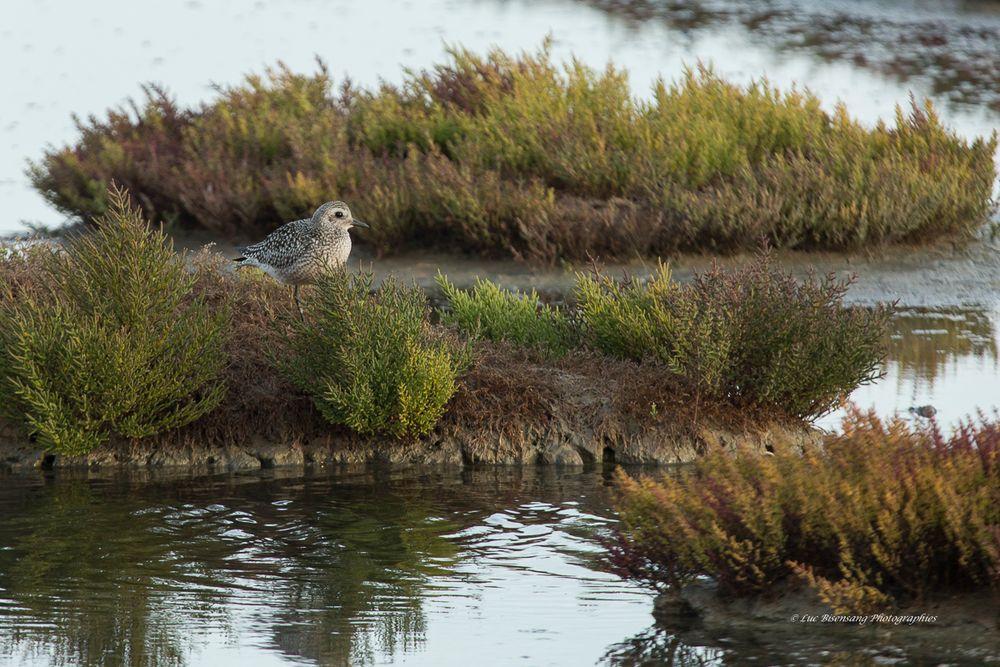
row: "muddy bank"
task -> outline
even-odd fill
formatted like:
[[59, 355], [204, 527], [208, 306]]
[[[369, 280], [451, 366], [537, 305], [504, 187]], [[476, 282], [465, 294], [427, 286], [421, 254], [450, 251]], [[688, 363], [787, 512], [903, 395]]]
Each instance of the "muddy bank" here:
[[283, 467], [328, 466], [365, 463], [470, 465], [475, 464], [585, 466], [609, 464], [675, 464], [693, 461], [709, 442], [733, 449], [750, 447], [763, 452], [776, 439], [806, 443], [821, 438], [819, 432], [776, 425], [758, 432], [734, 432], [705, 425], [700, 434], [680, 433], [669, 430], [625, 433], [617, 440], [604, 440], [592, 432], [576, 431], [572, 422], [560, 421], [549, 426], [524, 431], [524, 442], [513, 441], [501, 433], [480, 431], [473, 426], [442, 428], [416, 443], [401, 443], [343, 433], [319, 432], [293, 435], [290, 440], [276, 441], [262, 435], [239, 443], [195, 441], [184, 438], [161, 438], [141, 442], [115, 441], [84, 456], [50, 455], [11, 424], [0, 425], [0, 470], [107, 468], [167, 468], [186, 467], [235, 471]]
[[688, 645], [717, 645], [719, 636], [753, 641], [765, 654], [769, 646], [790, 663], [797, 647], [810, 651], [813, 657], [825, 650], [841, 651], [854, 646], [871, 648], [872, 653], [893, 653], [893, 647], [904, 647], [909, 654], [936, 655], [943, 646], [956, 658], [975, 660], [980, 664], [1000, 658], [1000, 607], [995, 596], [988, 591], [948, 595], [871, 614], [837, 614], [811, 591], [800, 588], [787, 588], [759, 598], [731, 600], [720, 598], [712, 582], [696, 581], [684, 586], [679, 592], [662, 594], [655, 601], [654, 616], [659, 624]]
[[200, 466], [234, 470], [295, 466], [380, 462], [415, 464], [495, 464], [587, 466], [609, 464], [672, 464], [693, 461], [706, 446], [747, 447], [762, 451], [777, 440], [795, 443], [815, 442], [823, 435], [802, 422], [764, 419], [757, 415], [744, 415], [731, 408], [689, 405], [673, 387], [670, 374], [663, 368], [577, 353], [558, 360], [537, 359], [530, 353], [500, 345], [481, 348], [475, 366], [464, 376], [439, 425], [428, 435], [412, 441], [363, 436], [325, 422], [307, 399], [280, 385], [256, 399], [242, 395], [232, 414], [212, 413], [180, 430], [137, 441], [116, 440], [84, 456], [50, 456], [11, 423], [0, 426], [0, 468], [130, 466], [134, 467]]
[[[854, 275], [855, 281], [846, 295], [846, 302], [865, 305], [896, 301], [903, 307], [995, 306], [1000, 303], [1000, 243], [980, 241], [968, 246], [898, 247], [867, 255], [859, 254], [775, 252], [778, 265], [803, 279], [812, 271], [819, 275], [832, 273], [843, 279]], [[442, 255], [419, 255], [366, 260], [378, 276], [395, 275], [414, 280], [431, 293], [435, 293], [434, 277], [439, 270], [461, 289], [470, 286], [477, 276], [489, 279], [510, 288], [535, 289], [549, 300], [561, 300], [572, 293], [576, 271], [587, 271], [588, 266], [572, 266], [544, 269], [530, 267], [511, 262], [485, 260]], [[745, 254], [729, 257], [717, 257], [684, 255], [669, 259], [674, 277], [683, 281], [690, 280], [693, 274], [709, 270], [715, 262], [724, 267], [730, 267], [749, 261], [749, 256]], [[601, 266], [609, 275], [647, 276], [657, 269], [655, 260]]]
[[[801, 278], [813, 271], [820, 274], [833, 273], [845, 278], [854, 274], [856, 280], [847, 294], [847, 301], [867, 305], [898, 300], [900, 305], [908, 307], [993, 306], [1000, 303], [1000, 239], [984, 237], [968, 243], [944, 242], [928, 246], [893, 246], [862, 253], [774, 251], [777, 264]], [[434, 278], [440, 270], [459, 288], [467, 288], [479, 277], [492, 280], [508, 288], [535, 289], [549, 301], [560, 301], [572, 293], [576, 271], [587, 271], [590, 266], [567, 264], [549, 267], [534, 266], [510, 260], [497, 260], [432, 252], [410, 253], [389, 257], [374, 258], [362, 240], [352, 256], [351, 266], [373, 270], [378, 278], [394, 275], [408, 281], [412, 280], [433, 294], [438, 293]], [[706, 271], [715, 263], [727, 267], [747, 262], [750, 256], [744, 253], [726, 257], [703, 255], [680, 255], [667, 258], [677, 280], [689, 280], [694, 273]], [[601, 263], [602, 269], [611, 275], [647, 276], [657, 268], [656, 259], [622, 263]], [[176, 239], [177, 248], [196, 249], [214, 240], [205, 234], [190, 234]], [[224, 242], [215, 244], [215, 250], [235, 256], [235, 246]]]
[[[897, 300], [901, 306], [917, 307], [964, 306], [970, 305], [993, 306], [1000, 302], [1000, 242], [979, 241], [967, 246], [897, 247], [870, 254], [775, 252], [777, 263], [799, 277], [806, 277], [811, 270], [819, 274], [833, 273], [843, 278], [853, 275], [856, 279], [845, 298], [848, 302], [867, 305]], [[588, 266], [570, 266], [546, 269], [533, 268], [512, 262], [485, 260], [442, 255], [421, 255], [384, 258], [372, 261], [371, 266], [378, 276], [393, 274], [413, 280], [430, 291], [435, 290], [434, 277], [439, 270], [460, 288], [471, 285], [476, 276], [491, 279], [507, 287], [536, 290], [551, 299], [572, 294], [576, 270], [588, 271]], [[718, 257], [685, 255], [669, 258], [673, 274], [678, 280], [689, 280], [694, 273], [707, 271], [715, 263], [727, 268], [748, 261], [749, 257], [744, 254], [730, 257]], [[656, 260], [605, 265], [603, 270], [612, 275], [647, 276], [656, 269]]]
[[[995, 306], [1000, 303], [1000, 238], [992, 239], [986, 230], [973, 242], [940, 242], [932, 245], [884, 247], [867, 252], [836, 253], [828, 252], [772, 251], [777, 264], [801, 278], [813, 272], [819, 275], [831, 273], [843, 278], [854, 276], [855, 280], [847, 295], [848, 302], [866, 305], [894, 301], [905, 307]], [[538, 266], [507, 259], [495, 259], [434, 252], [411, 252], [389, 257], [375, 257], [359, 238], [350, 262], [351, 267], [373, 271], [379, 281], [390, 275], [414, 282], [432, 294], [439, 293], [434, 279], [440, 271], [457, 287], [467, 289], [478, 277], [491, 280], [511, 289], [536, 290], [549, 301], [561, 301], [573, 293], [576, 272], [591, 270], [589, 265], [565, 263], [557, 266]], [[750, 255], [744, 253], [724, 257], [684, 254], [665, 258], [670, 264], [674, 277], [682, 281], [717, 264], [726, 268], [748, 262]], [[187, 232], [174, 237], [176, 249], [193, 251], [211, 243], [214, 251], [234, 257], [238, 254], [233, 243], [216, 240], [204, 232]], [[657, 269], [656, 259], [638, 259], [632, 262], [599, 262], [602, 270], [611, 275], [647, 276]], [[0, 238], [0, 246], [23, 248], [23, 243]]]

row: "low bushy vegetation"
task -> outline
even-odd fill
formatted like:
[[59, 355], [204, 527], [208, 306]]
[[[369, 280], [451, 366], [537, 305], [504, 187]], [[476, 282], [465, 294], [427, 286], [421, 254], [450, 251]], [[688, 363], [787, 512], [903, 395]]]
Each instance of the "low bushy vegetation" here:
[[[456, 375], [470, 364], [469, 347], [429, 322], [424, 293], [389, 282], [370, 294], [371, 276], [332, 276], [307, 299], [306, 321], [300, 319], [288, 288], [252, 271], [232, 272], [229, 260], [207, 249], [185, 257], [173, 255], [161, 236], [141, 227], [130, 232], [151, 234], [131, 247], [118, 246], [113, 253], [87, 257], [92, 264], [81, 272], [75, 243], [96, 244], [108, 221], [101, 219], [95, 232], [69, 244], [65, 253], [44, 247], [0, 260], [0, 418], [23, 424], [46, 450], [61, 454], [85, 454], [117, 435], [140, 440], [160, 435], [181, 442], [239, 443], [258, 436], [282, 442], [323, 430], [325, 421], [343, 425], [356, 432], [406, 438], [423, 434], [437, 423], [457, 386]], [[61, 286], [62, 271], [73, 271], [88, 305], [65, 301]], [[107, 265], [113, 261], [143, 275], [117, 291], [113, 286], [124, 277]], [[149, 261], [155, 247], [171, 258], [169, 271], [159, 271]], [[170, 317], [163, 315], [163, 303], [185, 295]], [[144, 292], [152, 283], [158, 288], [149, 295]], [[118, 221], [118, 208], [107, 220]], [[91, 289], [91, 280], [104, 287]]]
[[885, 332], [892, 309], [885, 306], [866, 308], [843, 305], [848, 283], [829, 276], [801, 281], [774, 266], [767, 254], [734, 271], [713, 270], [698, 276], [690, 285], [672, 281], [668, 267], [662, 266], [646, 281], [616, 281], [606, 276], [580, 276], [576, 287], [584, 341], [610, 355], [639, 360], [654, 358], [672, 369], [697, 399], [723, 400], [745, 408], [768, 408], [806, 419], [830, 411], [857, 386], [877, 380], [885, 353]]
[[372, 274], [333, 273], [310, 291], [304, 319], [294, 316], [290, 290], [260, 273], [234, 272], [224, 258], [206, 249], [194, 255], [176, 255], [162, 231], [152, 230], [121, 189], [110, 192], [111, 207], [90, 232], [69, 238], [65, 244], [35, 246], [0, 259], [0, 405], [6, 418], [23, 422], [47, 449], [65, 454], [84, 453], [116, 436], [135, 440], [191, 426], [201, 438], [234, 441], [259, 432], [286, 438], [273, 421], [315, 424], [319, 417], [362, 434], [411, 439], [428, 433], [438, 423], [473, 357], [473, 338], [499, 341], [485, 353], [496, 366], [505, 355], [521, 364], [521, 376], [506, 378], [485, 370], [463, 401], [469, 418], [503, 420], [510, 414], [486, 414], [482, 405], [507, 405], [509, 398], [484, 395], [490, 385], [508, 393], [534, 373], [563, 368], [562, 380], [598, 377], [601, 363], [619, 375], [645, 378], [629, 391], [637, 405], [615, 405], [621, 415], [643, 414], [653, 423], [664, 406], [683, 424], [698, 424], [700, 414], [717, 421], [793, 420], [819, 415], [859, 384], [875, 378], [883, 349], [886, 308], [866, 310], [842, 306], [845, 284], [830, 279], [800, 283], [772, 266], [766, 256], [735, 272], [712, 271], [685, 285], [674, 282], [664, 266], [648, 280], [615, 281], [599, 274], [579, 276], [575, 303], [559, 308], [543, 304], [536, 293], [512, 293], [484, 280], [462, 291], [440, 275], [438, 281], [450, 305], [441, 311], [442, 326], [431, 323], [423, 291], [388, 280], [375, 289]]
[[279, 362], [288, 378], [313, 399], [321, 414], [331, 423], [344, 425], [359, 433], [411, 438], [425, 434], [435, 426], [456, 388], [456, 378], [468, 361], [466, 350], [430, 328], [426, 318], [427, 305], [424, 293], [418, 287], [403, 287], [391, 279], [372, 290], [372, 274], [350, 275], [340, 272], [329, 275], [319, 284], [316, 298], [309, 308], [311, 319], [294, 325], [289, 354]]
[[508, 341], [521, 346], [539, 348], [551, 354], [562, 355], [572, 348], [577, 338], [577, 331], [567, 314], [555, 307], [541, 303], [537, 293], [533, 290], [527, 294], [508, 291], [489, 281], [477, 279], [472, 289], [468, 291], [458, 289], [443, 275], [439, 274], [436, 280], [448, 303], [448, 308], [440, 313], [442, 324], [455, 326], [467, 335], [480, 336], [493, 340]]
[[0, 403], [6, 416], [23, 421], [47, 449], [66, 454], [86, 452], [115, 435], [138, 439], [188, 424], [214, 409], [224, 397], [225, 387], [221, 379], [227, 362], [223, 349], [230, 319], [227, 307], [211, 309], [193, 291], [195, 280], [161, 231], [152, 230], [122, 190], [112, 190], [107, 213], [98, 218], [92, 232], [68, 239], [64, 252], [41, 248], [2, 261], [21, 266], [4, 268], [7, 280], [0, 287]]
[[829, 411], [858, 386], [878, 379], [886, 347], [886, 328], [892, 309], [885, 306], [870, 308], [845, 306], [842, 301], [849, 283], [829, 277], [800, 281], [774, 266], [766, 253], [742, 267], [731, 271], [713, 269], [686, 285], [673, 280], [665, 264], [646, 280], [627, 278], [620, 281], [598, 273], [577, 275], [576, 306], [570, 313], [539, 304], [537, 295], [513, 294], [485, 281], [478, 281], [473, 290], [465, 293], [439, 278], [450, 305], [441, 318], [485, 337], [559, 353], [579, 345], [618, 358], [663, 364], [674, 376], [673, 391], [681, 390], [698, 406], [709, 402], [810, 420]]
[[657, 83], [648, 100], [632, 97], [625, 72], [610, 67], [598, 72], [575, 62], [557, 66], [545, 49], [515, 57], [496, 50], [483, 57], [456, 48], [449, 61], [428, 71], [408, 73], [403, 85], [336, 92], [326, 69], [305, 76], [280, 68], [219, 91], [218, 99], [194, 109], [179, 109], [163, 91], [150, 87], [142, 103], [78, 123], [81, 135], [77, 144], [50, 152], [30, 170], [34, 184], [52, 204], [72, 215], [90, 219], [107, 210], [106, 183], [113, 178], [131, 189], [148, 214], [232, 236], [258, 236], [281, 221], [309, 214], [316, 203], [334, 197], [345, 199], [376, 224], [365, 238], [381, 253], [426, 246], [539, 260], [663, 255], [679, 249], [731, 249], [756, 246], [763, 236], [780, 248], [848, 248], [966, 233], [989, 220], [997, 136], [967, 142], [943, 126], [929, 103], [897, 110], [894, 122], [867, 128], [849, 117], [843, 106], [828, 114], [811, 92], [778, 90], [764, 80], [738, 87], [701, 66], [672, 84]]
[[869, 613], [895, 602], [922, 601], [932, 594], [989, 589], [1000, 592], [1000, 427], [996, 422], [967, 425], [946, 439], [935, 427], [910, 427], [898, 420], [884, 425], [873, 416], [856, 414], [846, 422], [844, 433], [815, 448], [803, 450], [777, 445], [773, 456], [715, 451], [679, 474], [635, 479], [619, 471], [617, 506], [622, 517], [617, 539], [610, 544], [610, 562], [619, 572], [663, 590], [676, 589], [700, 575], [714, 578], [723, 596], [745, 596], [766, 593], [788, 582], [803, 582], [840, 613]]

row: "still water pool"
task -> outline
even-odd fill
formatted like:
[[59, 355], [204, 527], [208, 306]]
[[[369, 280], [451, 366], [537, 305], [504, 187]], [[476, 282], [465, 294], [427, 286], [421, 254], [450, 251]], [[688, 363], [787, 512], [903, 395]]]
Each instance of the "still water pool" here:
[[[942, 308], [901, 308], [890, 324], [888, 358], [884, 367], [885, 377], [873, 384], [860, 387], [851, 394], [850, 401], [861, 410], [873, 409], [882, 418], [898, 415], [914, 421], [922, 421], [910, 413], [910, 408], [932, 405], [936, 411], [935, 418], [943, 428], [948, 429], [969, 418], [977, 418], [980, 413], [991, 418], [1000, 406], [1000, 309], [981, 307], [946, 307]], [[834, 431], [844, 416], [844, 410], [839, 410], [818, 420], [818, 426]]]
[[152, 475], [49, 474], [0, 476], [0, 664], [23, 666], [149, 665], [154, 666], [367, 665], [500, 666], [826, 664], [877, 665], [905, 662], [966, 664], [961, 647], [895, 645], [866, 631], [855, 637], [805, 636], [794, 626], [788, 634], [676, 634], [652, 624], [652, 594], [599, 569], [599, 537], [612, 525], [607, 474], [601, 471], [495, 468], [482, 470], [346, 468], [327, 472], [269, 470], [250, 474]]
[[651, 594], [596, 568], [597, 535], [608, 526], [607, 488], [601, 474], [505, 469], [483, 471], [413, 470], [395, 473], [356, 469], [326, 475], [265, 474], [192, 477], [7, 477], [0, 480], [0, 665], [340, 665], [593, 664], [612, 646], [650, 627]]

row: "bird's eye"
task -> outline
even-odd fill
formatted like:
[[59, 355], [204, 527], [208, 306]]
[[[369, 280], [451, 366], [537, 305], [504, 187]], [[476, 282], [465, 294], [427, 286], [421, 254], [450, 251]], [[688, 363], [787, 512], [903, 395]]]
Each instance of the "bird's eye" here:
[[345, 216], [344, 212], [339, 210], [335, 212], [335, 217], [338, 218], [344, 218]]

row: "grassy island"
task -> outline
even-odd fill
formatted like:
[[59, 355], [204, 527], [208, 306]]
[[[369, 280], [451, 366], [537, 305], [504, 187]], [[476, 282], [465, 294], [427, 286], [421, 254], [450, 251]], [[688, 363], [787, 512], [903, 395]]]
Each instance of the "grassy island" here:
[[180, 108], [163, 89], [149, 87], [142, 101], [78, 122], [80, 137], [74, 145], [53, 149], [30, 168], [33, 185], [58, 209], [88, 222], [108, 211], [107, 185], [113, 180], [129, 189], [147, 216], [233, 238], [257, 238], [283, 221], [306, 216], [319, 200], [345, 199], [374, 227], [365, 238], [381, 254], [425, 247], [538, 261], [664, 256], [677, 251], [728, 251], [758, 247], [762, 238], [779, 248], [846, 249], [967, 235], [989, 221], [997, 136], [966, 141], [944, 127], [929, 102], [896, 109], [894, 122], [869, 128], [852, 119], [843, 105], [828, 114], [812, 91], [779, 90], [765, 80], [735, 86], [705, 67], [694, 68], [677, 82], [657, 82], [647, 99], [634, 97], [625, 72], [610, 66], [598, 72], [575, 61], [557, 65], [545, 48], [516, 56], [497, 51], [481, 56], [456, 48], [448, 61], [423, 72], [407, 72], [403, 85], [361, 89], [346, 84], [337, 89], [323, 66], [315, 74], [299, 74], [280, 67], [218, 91], [217, 98], [194, 108]]
[[683, 285], [673, 280], [666, 264], [646, 280], [581, 272], [568, 304], [555, 306], [482, 280], [466, 291], [439, 276], [445, 303], [432, 310], [423, 291], [391, 279], [376, 285], [369, 273], [332, 272], [306, 293], [301, 317], [287, 288], [256, 271], [233, 271], [231, 262], [209, 249], [177, 255], [163, 232], [152, 227], [123, 190], [111, 190], [109, 210], [90, 228], [62, 244], [5, 253], [0, 260], [0, 442], [5, 466], [25, 450], [27, 466], [40, 464], [252, 466], [366, 461], [573, 464], [694, 462], [692, 467], [657, 478], [634, 479], [618, 472], [620, 529], [608, 548], [617, 571], [668, 592], [709, 576], [727, 598], [763, 596], [797, 581], [836, 611], [858, 613], [939, 594], [999, 586], [1000, 432], [994, 422], [961, 428], [954, 436], [858, 415], [842, 435], [823, 438], [808, 422], [835, 407], [854, 388], [879, 377], [891, 307], [861, 308], [842, 303], [847, 284], [828, 277], [797, 281], [762, 256], [734, 271], [712, 270]]
[[[447, 302], [435, 312], [420, 289], [389, 280], [375, 286], [370, 275], [333, 272], [309, 292], [301, 319], [286, 288], [256, 271], [234, 271], [227, 259], [206, 249], [192, 255], [175, 254], [163, 232], [151, 227], [123, 190], [109, 192], [110, 207], [93, 228], [61, 244], [7, 254], [0, 264], [0, 399], [4, 417], [44, 450], [64, 456], [88, 456], [101, 451], [141, 452], [148, 448], [235, 447], [261, 440], [299, 449], [299, 463], [315, 455], [365, 460], [404, 453], [425, 458], [443, 443], [462, 441], [459, 461], [564, 462], [687, 460], [712, 439], [760, 441], [773, 427], [809, 434], [808, 421], [829, 410], [859, 384], [878, 378], [890, 308], [847, 307], [841, 302], [847, 285], [831, 278], [796, 281], [763, 256], [737, 271], [709, 271], [688, 285], [674, 282], [666, 265], [648, 281], [580, 273], [571, 303], [557, 307], [540, 304], [536, 295], [511, 292], [486, 281], [465, 292], [439, 277]], [[306, 447], [326, 447], [327, 454], [303, 453]]]

